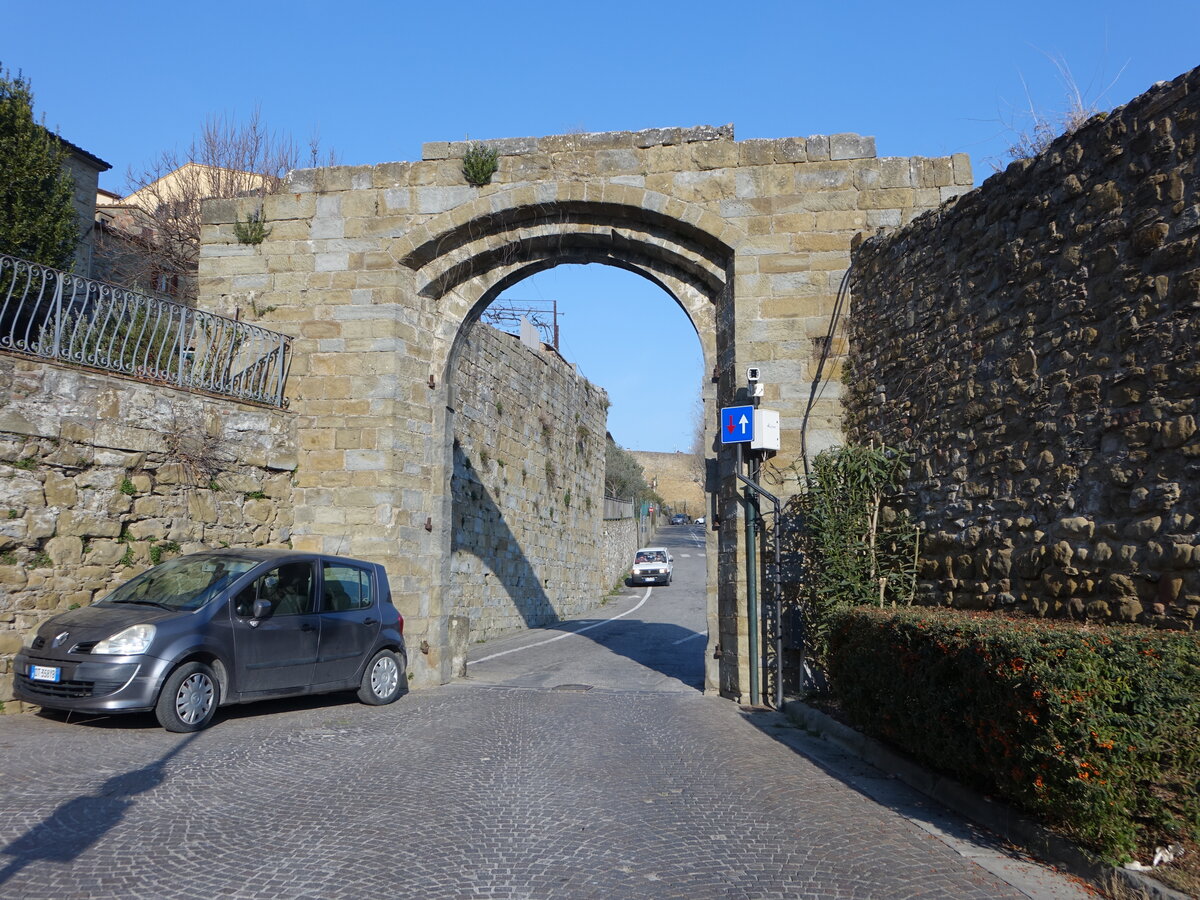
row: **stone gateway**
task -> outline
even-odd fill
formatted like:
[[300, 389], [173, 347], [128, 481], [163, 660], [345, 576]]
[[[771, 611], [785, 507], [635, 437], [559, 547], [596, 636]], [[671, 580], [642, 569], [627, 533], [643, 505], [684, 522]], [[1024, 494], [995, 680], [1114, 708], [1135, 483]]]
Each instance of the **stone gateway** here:
[[[505, 288], [539, 271], [567, 263], [598, 263], [623, 268], [655, 282], [687, 313], [697, 332], [711, 379], [703, 390], [710, 451], [709, 508], [727, 527], [709, 533], [707, 689], [740, 698], [747, 687], [747, 625], [738, 601], [746, 591], [738, 511], [731, 458], [717, 452], [714, 409], [744, 398], [742, 376], [748, 363], [760, 367], [767, 390], [762, 402], [783, 414], [782, 464], [796, 458], [815, 368], [855, 233], [883, 226], [897, 226], [969, 189], [972, 181], [968, 158], [876, 158], [873, 139], [851, 134], [737, 142], [730, 126], [497, 140], [498, 169], [490, 183], [476, 188], [462, 174], [467, 143], [427, 143], [421, 161], [297, 171], [283, 192], [265, 198], [215, 202], [206, 206], [200, 274], [200, 306], [254, 317], [296, 338], [289, 392], [298, 438], [292, 541], [297, 548], [342, 552], [383, 562], [408, 625], [415, 683], [449, 680], [448, 628], [456, 597], [452, 513], [456, 465], [454, 438], [464, 403], [453, 376], [473, 321]], [[840, 439], [840, 398], [836, 380], [806, 417], [809, 453]], [[538, 550], [580, 566], [599, 565], [595, 546], [577, 545]], [[239, 244], [234, 225], [261, 211], [268, 236], [259, 244]]]

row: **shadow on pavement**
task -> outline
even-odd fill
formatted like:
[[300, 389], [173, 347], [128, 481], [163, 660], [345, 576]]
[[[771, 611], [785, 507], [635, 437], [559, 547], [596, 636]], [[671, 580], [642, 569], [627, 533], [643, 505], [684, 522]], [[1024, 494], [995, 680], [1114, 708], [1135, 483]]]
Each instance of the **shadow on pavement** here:
[[153, 790], [165, 781], [167, 764], [199, 735], [192, 734], [177, 743], [171, 750], [147, 766], [111, 777], [91, 795], [74, 798], [62, 804], [48, 817], [11, 842], [0, 851], [0, 855], [11, 857], [11, 861], [0, 870], [0, 885], [4, 884], [28, 866], [42, 860], [64, 863], [72, 862], [101, 839], [123, 820], [128, 809], [134, 805], [136, 796]]
[[1082, 879], [1057, 872], [991, 831], [955, 813], [911, 787], [894, 775], [883, 771], [798, 725], [783, 713], [772, 710], [743, 710], [743, 718], [765, 734], [807, 760], [831, 778], [850, 788], [869, 801], [892, 811], [942, 842], [960, 855], [968, 858], [1014, 885], [1036, 886], [1038, 896], [1068, 897], [1097, 896]]
[[552, 639], [558, 636], [577, 636], [586, 638], [616, 654], [698, 690], [703, 690], [704, 668], [705, 634], [673, 624], [647, 622], [637, 619], [592, 619], [582, 618], [543, 628], [528, 630], [527, 635], [543, 634]]

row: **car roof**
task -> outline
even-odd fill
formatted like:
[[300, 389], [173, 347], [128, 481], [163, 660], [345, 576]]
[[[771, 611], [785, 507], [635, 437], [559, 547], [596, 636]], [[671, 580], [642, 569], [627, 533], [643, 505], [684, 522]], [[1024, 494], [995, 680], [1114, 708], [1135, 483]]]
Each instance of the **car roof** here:
[[653, 547], [646, 547], [640, 548], [635, 552], [639, 553], [644, 552], [652, 552], [656, 551], [661, 552], [667, 552], [667, 548], [660, 546]]
[[316, 558], [354, 563], [361, 565], [378, 565], [365, 560], [324, 553], [294, 550], [283, 548], [216, 548], [197, 551], [186, 555], [193, 556], [224, 556], [255, 560], [261, 562], [273, 560], [300, 559], [312, 559]]

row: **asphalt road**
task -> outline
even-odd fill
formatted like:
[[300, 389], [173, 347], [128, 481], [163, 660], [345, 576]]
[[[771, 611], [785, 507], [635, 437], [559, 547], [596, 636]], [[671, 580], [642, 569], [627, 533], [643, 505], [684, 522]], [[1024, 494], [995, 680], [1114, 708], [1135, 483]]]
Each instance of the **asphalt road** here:
[[609, 599], [589, 618], [474, 646], [467, 680], [408, 695], [389, 707], [369, 708], [341, 695], [223, 709], [211, 729], [194, 735], [168, 735], [147, 715], [66, 723], [33, 715], [0, 719], [0, 898], [666, 898], [1085, 897], [1073, 881], [1001, 851], [983, 835], [884, 776], [767, 713], [751, 713], [701, 692], [704, 608], [702, 546], [690, 528], [662, 532], [677, 561], [671, 587], [629, 589]]

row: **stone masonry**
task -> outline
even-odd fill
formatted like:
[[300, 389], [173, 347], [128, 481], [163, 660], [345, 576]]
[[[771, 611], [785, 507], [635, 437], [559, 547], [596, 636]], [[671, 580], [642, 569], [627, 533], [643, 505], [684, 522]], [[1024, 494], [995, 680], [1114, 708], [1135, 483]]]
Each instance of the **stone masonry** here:
[[451, 614], [468, 618], [470, 642], [520, 629], [548, 624], [589, 609], [609, 586], [604, 576], [603, 496], [607, 395], [584, 379], [551, 348], [529, 348], [514, 337], [478, 323], [466, 333], [454, 368], [455, 402], [451, 581], [448, 598]]
[[52, 614], [90, 603], [151, 564], [182, 553], [219, 546], [286, 546], [291, 534], [293, 473], [296, 457], [292, 414], [6, 355], [0, 361], [0, 513], [0, 701], [8, 712], [22, 706], [12, 701], [12, 657], [36, 625]]
[[[453, 363], [469, 323], [505, 288], [538, 271], [565, 263], [600, 263], [622, 267], [652, 280], [689, 314], [705, 354], [707, 445], [718, 460], [709, 489], [724, 523], [735, 523], [739, 510], [731, 454], [718, 452], [715, 409], [743, 399], [745, 366], [759, 365], [768, 388], [763, 403], [782, 412], [785, 458], [795, 458], [812, 375], [854, 236], [865, 229], [900, 225], [971, 187], [968, 158], [876, 158], [874, 139], [851, 134], [737, 142], [728, 126], [522, 138], [489, 142], [501, 155], [492, 183], [475, 188], [462, 175], [463, 142], [426, 144], [421, 161], [295, 171], [283, 192], [264, 198], [209, 203], [205, 211], [199, 305], [221, 311], [264, 310], [264, 325], [293, 334], [292, 407], [296, 416], [298, 459], [294, 546], [350, 552], [384, 561], [413, 642], [431, 648], [414, 662], [414, 684], [449, 679], [448, 624], [454, 597], [452, 483], [456, 406]], [[748, 672], [741, 528], [710, 532], [708, 689], [741, 698]], [[835, 383], [809, 418], [808, 445], [814, 450], [840, 440], [840, 393]], [[260, 205], [270, 234], [259, 246], [238, 244], [233, 225]]]
[[854, 255], [850, 432], [859, 440], [879, 439], [912, 452], [911, 503], [926, 531], [921, 563], [921, 597], [928, 602], [966, 608], [1016, 608], [1042, 615], [1195, 627], [1200, 609], [1200, 356], [1200, 69], [1196, 69], [1059, 139], [1037, 158], [1013, 164], [972, 193], [894, 233], [867, 240]]

